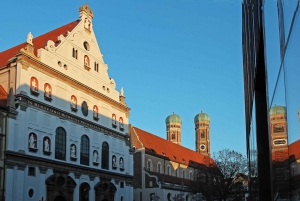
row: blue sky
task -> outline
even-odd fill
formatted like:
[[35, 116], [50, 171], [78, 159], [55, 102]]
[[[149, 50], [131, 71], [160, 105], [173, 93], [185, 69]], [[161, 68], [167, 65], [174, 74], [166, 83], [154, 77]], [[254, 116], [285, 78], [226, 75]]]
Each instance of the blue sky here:
[[[245, 130], [244, 107], [241, 25], [241, 0], [167, 0], [136, 1], [130, 0], [100, 1], [87, 1], [94, 14], [93, 25], [104, 60], [108, 64], [110, 76], [115, 79], [118, 91], [123, 86], [127, 104], [131, 108], [130, 123], [137, 127], [162, 137], [166, 138], [165, 118], [173, 112], [179, 115], [182, 120], [182, 145], [194, 150], [195, 144], [194, 116], [202, 111], [210, 115], [211, 121], [211, 153], [226, 148], [230, 148], [245, 154]], [[39, 1], [33, 0], [31, 1], [8, 1], [0, 3], [1, 7], [5, 9], [0, 13], [2, 30], [0, 34], [0, 52], [25, 41], [29, 30], [35, 37], [79, 18], [78, 8], [86, 1]]]

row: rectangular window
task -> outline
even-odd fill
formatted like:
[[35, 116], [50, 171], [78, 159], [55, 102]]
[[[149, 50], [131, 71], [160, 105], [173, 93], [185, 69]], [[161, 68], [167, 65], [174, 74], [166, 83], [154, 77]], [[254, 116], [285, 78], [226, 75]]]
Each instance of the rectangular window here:
[[31, 176], [35, 176], [35, 167], [29, 167], [28, 170], [28, 175]]
[[94, 65], [94, 69], [97, 73], [99, 70], [99, 64], [95, 62]]
[[77, 50], [74, 48], [73, 47], [72, 53], [72, 57], [76, 59], [78, 59], [78, 50]]
[[124, 188], [124, 182], [120, 182], [120, 188]]

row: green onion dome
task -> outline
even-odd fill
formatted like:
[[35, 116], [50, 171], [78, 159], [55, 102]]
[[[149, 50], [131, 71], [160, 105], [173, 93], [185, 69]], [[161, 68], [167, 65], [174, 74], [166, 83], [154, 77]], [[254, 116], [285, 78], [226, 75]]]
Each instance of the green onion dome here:
[[201, 113], [197, 114], [194, 118], [194, 122], [196, 123], [200, 121], [206, 121], [210, 122], [210, 118], [208, 114], [204, 113], [201, 111]]
[[286, 114], [286, 107], [282, 106], [275, 106], [271, 108], [269, 114], [270, 116], [280, 114]]
[[167, 124], [174, 123], [178, 123], [182, 124], [182, 122], [181, 118], [177, 115], [173, 113], [173, 114], [170, 115], [166, 118], [165, 123]]

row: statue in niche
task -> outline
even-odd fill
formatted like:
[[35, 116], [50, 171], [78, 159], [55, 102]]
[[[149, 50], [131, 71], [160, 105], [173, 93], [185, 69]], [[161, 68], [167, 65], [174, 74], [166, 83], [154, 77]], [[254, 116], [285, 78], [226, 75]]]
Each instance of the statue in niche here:
[[38, 90], [37, 87], [36, 79], [34, 78], [32, 78], [31, 85], [31, 90], [33, 91], [37, 91]]
[[123, 96], [124, 98], [124, 91], [123, 86], [120, 91], [120, 96]]
[[98, 113], [97, 108], [98, 107], [94, 106], [93, 111], [93, 115], [96, 119], [98, 117]]
[[32, 40], [33, 40], [33, 36], [31, 32], [29, 32], [27, 36], [27, 41], [25, 41], [29, 44], [33, 45]]
[[119, 163], [120, 169], [124, 169], [124, 162], [122, 157], [121, 156]]
[[95, 150], [93, 153], [93, 161], [94, 163], [98, 163], [98, 152]]
[[49, 142], [47, 138], [46, 138], [44, 142], [44, 150], [45, 152], [49, 152], [50, 151]]
[[29, 148], [33, 148], [34, 150], [35, 146], [35, 140], [36, 142], [34, 135], [32, 134], [30, 134], [29, 141]]
[[116, 157], [117, 156], [113, 155], [112, 160], [112, 164], [113, 168], [116, 168], [117, 166], [116, 161]]
[[113, 113], [112, 118], [113, 124], [116, 125], [116, 115], [114, 114]]
[[89, 59], [87, 55], [85, 55], [84, 58], [84, 65], [88, 67], [90, 66], [89, 63]]
[[70, 151], [70, 155], [72, 158], [76, 158], [76, 148], [74, 144], [72, 145], [71, 146]]
[[123, 128], [123, 120], [122, 116], [119, 120], [119, 124], [121, 125], [119, 125], [122, 130]]
[[50, 84], [46, 84], [45, 89], [45, 96], [49, 98], [51, 98], [51, 89], [49, 85]]
[[71, 99], [71, 106], [72, 108], [76, 108], [77, 102], [75, 96], [72, 96]]

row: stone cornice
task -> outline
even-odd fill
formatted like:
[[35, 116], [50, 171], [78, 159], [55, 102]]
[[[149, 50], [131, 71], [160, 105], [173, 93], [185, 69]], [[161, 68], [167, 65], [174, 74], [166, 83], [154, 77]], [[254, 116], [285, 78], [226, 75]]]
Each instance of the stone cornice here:
[[5, 151], [4, 154], [5, 152], [6, 160], [5, 158], [6, 164], [10, 164], [17, 163], [18, 166], [22, 164], [27, 165], [42, 167], [44, 168], [45, 167], [50, 169], [67, 170], [67, 171], [77, 173], [89, 175], [96, 175], [100, 177], [106, 178], [110, 178], [122, 180], [127, 180], [132, 181], [134, 177], [132, 175], [126, 174], [121, 174], [105, 170], [97, 169], [89, 167], [77, 165], [78, 164], [72, 164], [65, 162], [53, 160], [51, 160], [39, 157], [28, 155], [22, 153], [11, 151]]
[[28, 97], [25, 93], [21, 93], [16, 95], [20, 109], [26, 111], [27, 107], [31, 107], [58, 117], [72, 122], [77, 124], [105, 134], [124, 141], [129, 148], [130, 146], [130, 136], [127, 134], [123, 134], [110, 129], [93, 122], [87, 120], [72, 114], [65, 111], [46, 104]]
[[72, 86], [77, 89], [85, 93], [95, 97], [96, 99], [100, 99], [105, 102], [124, 112], [128, 118], [130, 114], [130, 108], [120, 102], [118, 102], [93, 89], [81, 83], [65, 74], [64, 74], [45, 64], [41, 62], [38, 58], [34, 57], [26, 52], [27, 51], [21, 50], [19, 54], [17, 55], [18, 57], [18, 62], [22, 63], [22, 66], [25, 65], [23, 68], [26, 69], [30, 66], [36, 70], [46, 74], [54, 77], [57, 79], [61, 80], [62, 82], [66, 82], [67, 80], [67, 84]]

